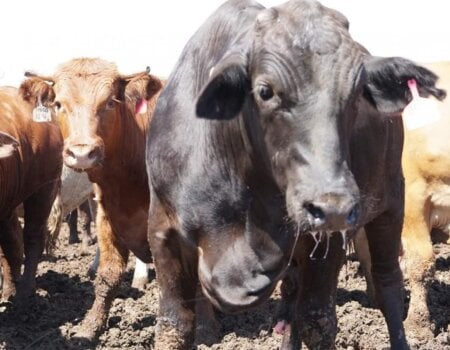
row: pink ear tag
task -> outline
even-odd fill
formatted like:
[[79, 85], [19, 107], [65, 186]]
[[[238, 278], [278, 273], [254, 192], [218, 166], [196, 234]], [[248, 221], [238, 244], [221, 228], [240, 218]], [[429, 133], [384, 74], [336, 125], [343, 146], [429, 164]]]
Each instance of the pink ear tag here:
[[410, 90], [413, 97], [412, 101], [406, 106], [402, 114], [404, 124], [406, 128], [411, 130], [414, 129], [421, 128], [436, 122], [441, 118], [441, 114], [438, 108], [437, 102], [430, 98], [424, 98], [420, 97], [418, 92], [416, 80], [412, 79], [408, 81], [408, 86]]
[[142, 98], [138, 101], [137, 102], [135, 108], [135, 114], [143, 114], [147, 112], [147, 100], [146, 100], [143, 98]]

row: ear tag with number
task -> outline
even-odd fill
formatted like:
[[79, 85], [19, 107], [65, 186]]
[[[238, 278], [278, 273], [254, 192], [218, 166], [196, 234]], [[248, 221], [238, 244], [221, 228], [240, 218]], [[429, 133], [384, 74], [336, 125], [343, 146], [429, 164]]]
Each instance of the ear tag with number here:
[[135, 108], [135, 114], [143, 114], [147, 112], [147, 100], [146, 100], [143, 98], [141, 98], [141, 99], [137, 101]]
[[437, 102], [429, 98], [424, 98], [420, 97], [418, 92], [416, 80], [412, 79], [408, 81], [408, 86], [411, 92], [413, 98], [411, 102], [406, 106], [402, 114], [404, 124], [406, 128], [410, 130], [420, 128], [436, 122], [441, 118], [441, 114], [437, 105]]
[[34, 108], [32, 113], [33, 117], [33, 121], [38, 122], [50, 122], [51, 120], [51, 113], [50, 109], [43, 105], [42, 105], [40, 101], [39, 100], [39, 105]]

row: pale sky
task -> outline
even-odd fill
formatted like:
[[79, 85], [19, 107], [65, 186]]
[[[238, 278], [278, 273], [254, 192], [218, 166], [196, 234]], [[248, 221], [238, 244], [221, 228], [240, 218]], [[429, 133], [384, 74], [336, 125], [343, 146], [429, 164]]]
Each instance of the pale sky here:
[[[125, 1], [65, 0], [41, 0], [37, 1], [17, 0], [3, 0], [0, 4], [0, 85], [18, 85], [22, 80], [24, 70], [32, 70], [42, 74], [51, 75], [57, 65], [74, 57], [99, 57], [115, 62], [122, 73], [127, 74], [143, 70], [150, 65], [153, 74], [164, 76], [169, 74], [187, 40], [211, 13], [221, 4], [224, 0], [129, 0]], [[444, 0], [322, 0], [323, 4], [341, 11], [349, 19], [351, 35], [375, 55], [386, 56], [403, 56], [419, 62], [425, 62], [450, 59], [450, 1]], [[281, 4], [282, 0], [260, 0], [266, 6]]]

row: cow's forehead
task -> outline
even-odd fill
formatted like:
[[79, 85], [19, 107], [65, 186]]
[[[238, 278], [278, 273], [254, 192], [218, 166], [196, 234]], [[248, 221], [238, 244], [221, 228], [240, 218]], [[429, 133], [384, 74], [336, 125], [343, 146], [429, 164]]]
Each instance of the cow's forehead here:
[[255, 28], [257, 35], [256, 48], [261, 47], [282, 51], [289, 52], [294, 55], [317, 54], [321, 55], [334, 54], [339, 50], [352, 49], [355, 44], [348, 31], [348, 22], [345, 16], [335, 10], [323, 6], [319, 3], [315, 1], [305, 0], [293, 0], [276, 7], [264, 10], [258, 15]]
[[55, 87], [57, 98], [65, 100], [74, 104], [86, 103], [93, 104], [100, 103], [110, 96], [115, 91], [115, 84], [119, 76], [116, 66], [112, 63], [98, 59], [77, 59], [69, 62], [59, 67], [55, 74]]
[[322, 87], [326, 86], [331, 90], [339, 91], [341, 95], [348, 95], [359, 72], [366, 52], [359, 44], [352, 39], [348, 31], [348, 22], [345, 16], [314, 1], [304, 0], [296, 0], [262, 11], [257, 17], [255, 28], [256, 34], [254, 40], [251, 72], [257, 73], [252, 77], [256, 80], [260, 73], [269, 74], [290, 91], [300, 90], [307, 84], [315, 84]]

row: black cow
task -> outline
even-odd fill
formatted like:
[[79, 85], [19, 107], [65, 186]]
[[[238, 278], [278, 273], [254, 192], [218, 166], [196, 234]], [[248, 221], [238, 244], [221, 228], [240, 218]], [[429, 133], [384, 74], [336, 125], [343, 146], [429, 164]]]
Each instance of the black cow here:
[[397, 260], [403, 216], [404, 194], [401, 161], [403, 134], [400, 113], [411, 98], [407, 85], [407, 79], [416, 79], [423, 95], [441, 96], [442, 92], [435, 88], [436, 75], [403, 58], [374, 58], [349, 36], [347, 19], [343, 15], [312, 0], [294, 0], [268, 10], [251, 0], [230, 0], [219, 8], [188, 42], [158, 101], [147, 141], [147, 164], [151, 193], [149, 224], [149, 239], [154, 256], [158, 282], [161, 289], [156, 348], [186, 349], [193, 339], [195, 289], [198, 282], [209, 300], [218, 308], [226, 312], [235, 312], [255, 305], [269, 297], [279, 279], [285, 277], [283, 292], [287, 304], [280, 321], [291, 327], [283, 342], [283, 348], [299, 348], [300, 338], [312, 349], [333, 349], [336, 332], [335, 298], [338, 273], [343, 261], [345, 243], [359, 227], [364, 226], [368, 234], [378, 299], [388, 325], [392, 348], [407, 349], [402, 322], [403, 312], [403, 281]]

